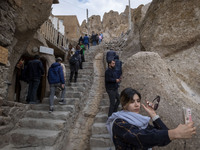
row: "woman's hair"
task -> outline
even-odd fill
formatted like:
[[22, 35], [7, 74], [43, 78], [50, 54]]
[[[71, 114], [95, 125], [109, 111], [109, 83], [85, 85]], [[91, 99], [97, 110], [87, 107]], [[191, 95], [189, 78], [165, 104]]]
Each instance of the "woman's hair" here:
[[141, 100], [141, 94], [137, 91], [134, 89], [130, 88], [126, 88], [121, 92], [120, 97], [120, 102], [122, 106], [123, 107], [132, 100], [134, 95], [137, 94]]

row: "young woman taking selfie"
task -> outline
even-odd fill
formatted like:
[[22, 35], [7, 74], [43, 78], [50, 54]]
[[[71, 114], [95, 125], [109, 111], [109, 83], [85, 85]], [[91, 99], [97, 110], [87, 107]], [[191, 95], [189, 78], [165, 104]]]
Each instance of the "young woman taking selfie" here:
[[[113, 142], [115, 146], [116, 150], [135, 150], [139, 149], [146, 150], [151, 150], [155, 146], [164, 146], [168, 144], [173, 140], [178, 139], [183, 139], [190, 138], [196, 133], [196, 129], [193, 122], [186, 124], [180, 124], [177, 128], [173, 129], [168, 129], [158, 116], [154, 110], [158, 108], [158, 104], [160, 100], [158, 96], [154, 101], [157, 100], [156, 105], [151, 102], [147, 101], [145, 105], [141, 103], [141, 97], [140, 93], [135, 90], [131, 88], [127, 88], [122, 91], [120, 96], [120, 100], [123, 110], [112, 114], [108, 119], [106, 125], [111, 136]], [[150, 117], [139, 114], [141, 108], [141, 104]], [[153, 125], [148, 124], [151, 118], [153, 121]]]

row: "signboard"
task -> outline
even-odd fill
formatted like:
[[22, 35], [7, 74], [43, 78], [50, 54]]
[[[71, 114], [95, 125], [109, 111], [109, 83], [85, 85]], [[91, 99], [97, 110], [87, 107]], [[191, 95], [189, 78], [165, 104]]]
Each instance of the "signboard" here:
[[47, 54], [49, 54], [53, 55], [54, 53], [54, 49], [42, 46], [40, 46], [40, 48], [39, 52]]
[[5, 66], [7, 64], [8, 60], [8, 49], [4, 48], [5, 47], [0, 46], [0, 63], [4, 64]]

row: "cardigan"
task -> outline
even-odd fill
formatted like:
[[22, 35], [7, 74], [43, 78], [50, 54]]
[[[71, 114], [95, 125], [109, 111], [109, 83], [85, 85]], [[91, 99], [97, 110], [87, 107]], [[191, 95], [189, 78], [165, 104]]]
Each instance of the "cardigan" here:
[[155, 146], [164, 146], [170, 143], [171, 142], [168, 135], [168, 130], [169, 130], [166, 126], [161, 120], [160, 118], [159, 118], [152, 122], [154, 126], [153, 126], [149, 124], [146, 129], [140, 129], [137, 127], [129, 123], [125, 120], [121, 119], [116, 119], [113, 125], [112, 132], [113, 130], [113, 140], [116, 150], [146, 150]]

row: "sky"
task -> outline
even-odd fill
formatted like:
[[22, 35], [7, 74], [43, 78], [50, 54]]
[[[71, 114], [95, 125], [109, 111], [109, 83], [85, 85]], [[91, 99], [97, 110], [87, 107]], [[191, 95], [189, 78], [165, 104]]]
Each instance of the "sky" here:
[[[53, 8], [52, 12], [54, 16], [55, 15], [76, 15], [78, 19], [80, 25], [85, 18], [86, 20], [86, 9], [88, 9], [88, 15], [89, 17], [93, 15], [100, 15], [102, 20], [103, 15], [105, 12], [109, 12], [110, 10], [117, 11], [120, 13], [123, 12], [128, 4], [128, 0], [59, 0], [59, 4], [55, 4], [52, 6]], [[131, 6], [131, 8], [137, 8], [139, 5], [144, 4], [144, 5], [152, 1], [153, 0], [130, 0]]]

